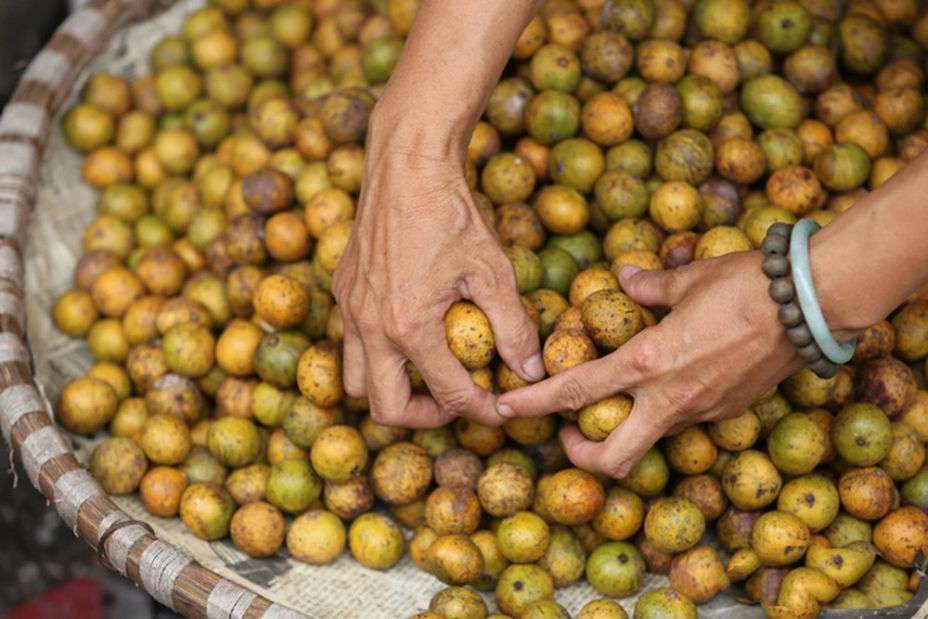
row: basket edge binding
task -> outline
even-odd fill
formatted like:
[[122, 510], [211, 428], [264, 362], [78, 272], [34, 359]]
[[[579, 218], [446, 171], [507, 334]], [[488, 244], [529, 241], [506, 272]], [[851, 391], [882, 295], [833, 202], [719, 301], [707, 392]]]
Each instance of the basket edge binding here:
[[134, 581], [161, 603], [188, 617], [268, 619], [299, 619], [307, 616], [269, 600], [205, 568], [177, 548], [155, 537], [149, 524], [133, 519], [119, 509], [75, 458], [70, 444], [54, 425], [51, 406], [32, 374], [30, 353], [25, 342], [24, 277], [23, 260], [26, 234], [37, 192], [40, 165], [54, 114], [66, 99], [81, 72], [119, 28], [167, 8], [177, 0], [92, 0], [69, 17], [27, 68], [0, 119], [0, 426], [4, 437], [22, 463], [31, 482], [50, 501], [70, 528], [97, 550], [102, 564]]

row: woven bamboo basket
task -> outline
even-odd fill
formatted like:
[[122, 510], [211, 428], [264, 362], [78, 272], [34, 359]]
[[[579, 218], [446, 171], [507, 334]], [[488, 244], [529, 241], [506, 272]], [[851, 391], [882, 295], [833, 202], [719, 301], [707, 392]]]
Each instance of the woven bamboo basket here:
[[[247, 561], [227, 542], [216, 545], [191, 539], [175, 521], [173, 528], [145, 515], [137, 500], [108, 497], [83, 466], [93, 443], [58, 431], [46, 391], [52, 396], [62, 385], [44, 383], [44, 367], [57, 363], [60, 380], [75, 378], [89, 363], [89, 354], [77, 345], [49, 350], [40, 340], [51, 331], [49, 313], [57, 279], [69, 278], [79, 241], [65, 238], [79, 229], [81, 221], [57, 228], [45, 218], [66, 220], [78, 202], [91, 204], [92, 191], [79, 185], [79, 171], [67, 175], [47, 162], [65, 145], [55, 123], [96, 57], [112, 53], [111, 39], [126, 48], [138, 35], [126, 29], [133, 23], [152, 19], [175, 4], [194, 6], [198, 0], [90, 0], [86, 7], [70, 17], [28, 67], [0, 120], [0, 428], [33, 485], [52, 503], [70, 528], [97, 550], [101, 563], [135, 582], [161, 603], [189, 617], [274, 619], [340, 617], [382, 618], [408, 616], [427, 607], [429, 598], [443, 586], [407, 560], [386, 574], [364, 569], [344, 555], [334, 566], [322, 568], [300, 565], [284, 556], [269, 563]], [[827, 618], [876, 617], [928, 617], [928, 586], [922, 586], [915, 599], [905, 607], [880, 611], [826, 611]], [[724, 595], [699, 609], [703, 617], [763, 617], [759, 609], [737, 604], [734, 595]], [[573, 612], [597, 594], [586, 584], [560, 592], [557, 599]], [[47, 272], [26, 272], [24, 266], [38, 253]], [[648, 575], [643, 590], [666, 584], [665, 578]], [[52, 233], [28, 228], [35, 214], [39, 228], [53, 228]], [[58, 242], [72, 247], [72, 254], [57, 252]], [[71, 168], [80, 159], [72, 152]]]

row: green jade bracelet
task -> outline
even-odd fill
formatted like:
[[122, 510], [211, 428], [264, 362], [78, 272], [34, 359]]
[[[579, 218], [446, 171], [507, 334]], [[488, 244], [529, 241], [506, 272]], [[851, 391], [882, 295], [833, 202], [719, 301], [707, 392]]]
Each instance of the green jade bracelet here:
[[839, 346], [831, 335], [823, 316], [814, 290], [809, 263], [808, 238], [821, 228], [812, 220], [803, 220], [794, 226], [783, 222], [771, 224], [761, 245], [763, 254], [762, 271], [770, 280], [768, 291], [771, 297], [778, 305], [777, 318], [786, 329], [786, 337], [796, 348], [809, 370], [824, 380], [836, 375], [840, 368], [853, 354], [855, 347], [854, 340]]
[[841, 344], [836, 341], [827, 325], [816, 294], [811, 273], [808, 242], [810, 237], [820, 229], [820, 225], [812, 219], [802, 219], [793, 226], [790, 243], [791, 272], [797, 298], [807, 324], [816, 343], [826, 358], [838, 365], [846, 364], [853, 356], [856, 343], [856, 338]]

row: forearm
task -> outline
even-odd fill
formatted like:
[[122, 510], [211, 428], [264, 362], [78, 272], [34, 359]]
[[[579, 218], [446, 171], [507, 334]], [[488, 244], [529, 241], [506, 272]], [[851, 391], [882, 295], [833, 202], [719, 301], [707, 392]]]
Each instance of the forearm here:
[[539, 0], [500, 1], [496, 0], [423, 0], [401, 57], [372, 116], [370, 127], [371, 144], [375, 147], [383, 144], [401, 145], [427, 157], [463, 157], [474, 126], [522, 31], [543, 1]]
[[886, 183], [844, 213], [811, 239], [810, 246], [813, 277], [826, 320], [839, 340], [846, 339], [883, 318], [904, 301], [909, 294], [928, 281], [928, 156], [921, 156], [905, 167]]

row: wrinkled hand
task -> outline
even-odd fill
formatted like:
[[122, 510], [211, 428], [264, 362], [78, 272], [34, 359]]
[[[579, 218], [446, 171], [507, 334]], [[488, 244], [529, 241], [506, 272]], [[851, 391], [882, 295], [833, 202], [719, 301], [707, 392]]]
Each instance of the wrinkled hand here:
[[[497, 425], [505, 421], [496, 412], [494, 396], [478, 386], [447, 346], [443, 318], [451, 303], [463, 298], [472, 300], [486, 313], [493, 329], [499, 354], [523, 379], [534, 381], [544, 377], [536, 328], [521, 304], [512, 266], [502, 250], [497, 235], [474, 202], [459, 162], [430, 159], [404, 152], [370, 153], [364, 174], [364, 182], [353, 233], [335, 273], [333, 290], [344, 314], [344, 385], [349, 396], [369, 398], [371, 416], [379, 423], [412, 427], [435, 427], [460, 414], [480, 423]], [[412, 393], [405, 367], [407, 359], [413, 362], [429, 387], [432, 397]]]
[[544, 381], [500, 396], [499, 405], [509, 407], [515, 416], [535, 416], [566, 409], [575, 410], [621, 391], [635, 398], [631, 415], [602, 443], [590, 441], [574, 426], [563, 429], [561, 437], [568, 455], [576, 466], [621, 479], [660, 437], [695, 423], [741, 415], [763, 392], [801, 367], [802, 362], [776, 317], [776, 306], [767, 294], [768, 281], [760, 270], [761, 252], [733, 254], [667, 271], [623, 270], [620, 281], [624, 291], [641, 305], [670, 307], [672, 311], [657, 325], [641, 332], [615, 352], [562, 373]]

